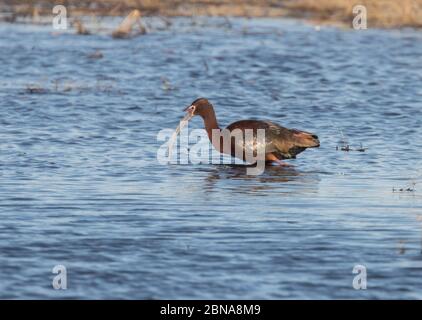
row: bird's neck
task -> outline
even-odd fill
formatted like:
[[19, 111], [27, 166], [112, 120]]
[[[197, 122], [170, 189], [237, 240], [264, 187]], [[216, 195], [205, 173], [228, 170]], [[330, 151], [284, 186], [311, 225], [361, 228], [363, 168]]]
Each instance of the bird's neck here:
[[214, 110], [211, 110], [205, 114], [202, 115], [203, 121], [204, 121], [205, 129], [210, 140], [213, 145], [214, 145], [214, 143], [212, 139], [213, 134], [213, 130], [220, 130]]

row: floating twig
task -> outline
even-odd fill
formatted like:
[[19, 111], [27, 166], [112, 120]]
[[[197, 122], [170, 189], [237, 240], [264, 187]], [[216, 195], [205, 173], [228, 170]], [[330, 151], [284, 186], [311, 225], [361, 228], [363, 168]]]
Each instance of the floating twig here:
[[356, 151], [360, 152], [364, 152], [368, 149], [366, 147], [365, 149], [362, 145], [362, 143], [360, 143], [360, 148], [356, 149]]
[[79, 35], [90, 35], [91, 33], [90, 31], [85, 28], [81, 21], [82, 20], [76, 19], [73, 23], [76, 29], [76, 33]]
[[336, 148], [337, 152], [339, 150], [347, 152], [354, 151], [360, 152], [364, 152], [368, 149], [362, 146], [362, 142], [360, 145], [361, 146], [357, 148], [353, 148], [348, 144], [340, 146], [337, 145]]
[[415, 186], [416, 186], [416, 182], [412, 182], [411, 185], [412, 186], [408, 186], [403, 188], [397, 188], [393, 187], [392, 191], [394, 192], [392, 193], [399, 192], [414, 192], [416, 191]]
[[[139, 10], [135, 9], [126, 17], [115, 31], [113, 31], [112, 36], [114, 38], [127, 38], [138, 35], [147, 33], [146, 32], [146, 28], [145, 27], [141, 22], [141, 14]], [[135, 25], [138, 25], [139, 29], [135, 34], [132, 34], [132, 30]]]
[[203, 62], [205, 69], [207, 73], [209, 72], [209, 68], [208, 64], [206, 60], [203, 60]]
[[34, 94], [42, 94], [47, 92], [47, 90], [37, 85], [27, 85], [26, 90], [27, 93]]
[[93, 59], [99, 59], [103, 58], [103, 55], [101, 51], [100, 50], [96, 50], [95, 52], [89, 54], [88, 57], [88, 58]]
[[350, 144], [349, 145], [348, 140], [345, 136], [343, 132], [340, 128], [336, 127], [334, 123], [331, 124], [339, 131], [339, 132], [341, 136], [341, 140], [339, 141], [341, 145], [337, 145], [336, 148], [337, 152], [339, 150], [346, 152], [355, 151], [360, 152], [364, 152], [368, 149], [363, 147], [362, 143], [360, 143], [360, 146], [356, 148], [352, 148]]

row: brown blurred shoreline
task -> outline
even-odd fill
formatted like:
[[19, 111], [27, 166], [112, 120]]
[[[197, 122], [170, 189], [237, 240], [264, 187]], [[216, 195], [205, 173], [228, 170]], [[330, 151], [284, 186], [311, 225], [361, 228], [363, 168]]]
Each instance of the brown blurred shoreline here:
[[95, 0], [91, 1], [83, 0], [30, 0], [26, 1], [18, 0], [0, 0], [0, 10], [3, 14], [1, 20], [12, 21], [18, 17], [25, 17], [37, 15], [50, 15], [53, 5], [63, 4], [67, 7], [69, 17], [90, 16], [124, 16], [134, 9], [139, 9], [143, 16], [163, 16], [167, 17], [180, 16], [222, 16], [245, 17], [291, 17], [303, 19], [322, 24], [333, 24], [347, 26], [351, 26], [354, 16], [352, 10], [354, 6], [359, 4], [366, 6], [368, 14], [368, 28], [374, 27], [381, 28], [398, 28], [409, 27], [422, 28], [422, 0], [183, 0]]

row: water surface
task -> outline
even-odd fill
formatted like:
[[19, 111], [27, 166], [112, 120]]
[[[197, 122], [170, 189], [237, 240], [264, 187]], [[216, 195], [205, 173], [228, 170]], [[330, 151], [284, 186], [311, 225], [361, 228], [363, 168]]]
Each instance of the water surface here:
[[[173, 19], [172, 27], [129, 40], [113, 40], [105, 32], [83, 37], [69, 32], [58, 34], [49, 26], [0, 24], [0, 298], [48, 298], [191, 299], [366, 298], [422, 298], [422, 256], [421, 251], [422, 177], [422, 33], [411, 30], [382, 30], [352, 31], [323, 27], [319, 32], [312, 26], [297, 21], [261, 19], [197, 19], [194, 25], [190, 19]], [[259, 118], [318, 133], [322, 148], [306, 151], [293, 161], [294, 168], [269, 167], [261, 176], [247, 176], [242, 166], [214, 165], [159, 165], [155, 155], [162, 142], [157, 141], [157, 133], [164, 128], [175, 128], [183, 115], [182, 109], [199, 96], [206, 96], [215, 106], [221, 126], [240, 119]], [[58, 264], [66, 265], [68, 274], [68, 289], [60, 292], [52, 288], [52, 268]], [[367, 267], [367, 290], [353, 290], [353, 267], [358, 264]], [[335, 149], [343, 135], [354, 148], [362, 143], [367, 152], [345, 152]], [[393, 192], [393, 188], [408, 188], [414, 181], [416, 192]], [[190, 128], [202, 128], [202, 120], [193, 119]], [[96, 60], [89, 55], [99, 49], [104, 57]]]

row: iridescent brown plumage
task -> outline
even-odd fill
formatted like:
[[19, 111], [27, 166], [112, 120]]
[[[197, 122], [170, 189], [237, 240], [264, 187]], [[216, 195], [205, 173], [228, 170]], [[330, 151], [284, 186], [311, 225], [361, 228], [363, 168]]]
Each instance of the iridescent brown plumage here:
[[[295, 159], [296, 155], [304, 151], [305, 149], [319, 147], [320, 143], [317, 136], [311, 133], [294, 129], [288, 129], [270, 121], [256, 120], [241, 120], [231, 124], [225, 128], [232, 132], [234, 130], [239, 129], [244, 132], [247, 129], [252, 129], [254, 133], [254, 139], [258, 129], [265, 129], [265, 141], [261, 142], [265, 144], [265, 160], [277, 162], [281, 165], [287, 165], [280, 160], [287, 159]], [[192, 117], [198, 115], [203, 118], [206, 131], [211, 142], [220, 152], [225, 152], [222, 148], [223, 143], [216, 143], [212, 138], [212, 130], [220, 130], [213, 106], [206, 98], [199, 98], [193, 102], [190, 106], [185, 109]], [[232, 145], [230, 155], [236, 156], [234, 152], [236, 146]], [[254, 149], [259, 146], [255, 146], [257, 140], [255, 139]], [[246, 148], [243, 144], [241, 147]]]

